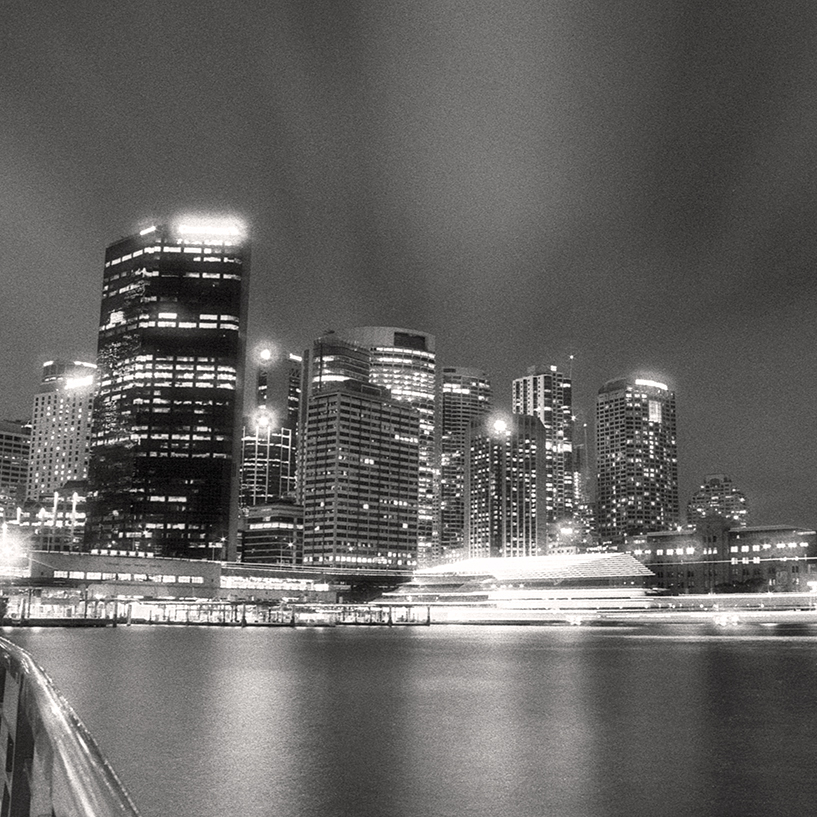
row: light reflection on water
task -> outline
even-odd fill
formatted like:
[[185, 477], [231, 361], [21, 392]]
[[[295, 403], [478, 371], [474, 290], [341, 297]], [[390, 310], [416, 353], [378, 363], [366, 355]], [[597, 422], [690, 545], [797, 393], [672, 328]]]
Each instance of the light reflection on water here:
[[276, 629], [138, 627], [97, 630], [47, 630], [4, 633], [34, 653], [93, 733], [145, 815], [340, 817], [459, 817], [517, 816], [768, 815], [809, 812], [817, 797], [813, 773], [817, 754], [812, 725], [817, 717], [817, 635], [788, 636], [772, 628], [750, 632], [738, 627], [707, 636], [683, 627], [663, 629], [507, 627]]

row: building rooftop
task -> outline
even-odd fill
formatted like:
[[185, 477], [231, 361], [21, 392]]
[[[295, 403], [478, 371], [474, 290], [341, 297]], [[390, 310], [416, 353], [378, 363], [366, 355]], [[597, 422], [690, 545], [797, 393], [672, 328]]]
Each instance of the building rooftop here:
[[499, 557], [475, 558], [418, 570], [415, 575], [417, 579], [447, 576], [492, 576], [500, 581], [546, 580], [550, 581], [640, 577], [653, 576], [652, 572], [628, 553], [590, 553], [584, 554], [558, 554], [543, 556], [503, 558]]

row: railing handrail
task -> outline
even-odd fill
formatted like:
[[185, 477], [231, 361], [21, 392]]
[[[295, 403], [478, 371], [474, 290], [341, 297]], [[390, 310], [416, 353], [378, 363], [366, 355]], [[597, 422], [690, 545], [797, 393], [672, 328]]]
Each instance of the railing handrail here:
[[[56, 817], [139, 817], [139, 812], [114, 771], [85, 726], [45, 672], [27, 651], [4, 638], [0, 638], [0, 665], [17, 683], [17, 712], [2, 714], [7, 726], [14, 724], [16, 733], [13, 738], [15, 755], [13, 766], [24, 763], [29, 798], [39, 804], [45, 799]], [[18, 777], [15, 772], [11, 796], [15, 800]], [[29, 730], [27, 739], [21, 735], [21, 726]], [[26, 756], [25, 746], [29, 747], [31, 757]], [[11, 703], [3, 698], [4, 707]], [[7, 758], [6, 769], [12, 765]]]

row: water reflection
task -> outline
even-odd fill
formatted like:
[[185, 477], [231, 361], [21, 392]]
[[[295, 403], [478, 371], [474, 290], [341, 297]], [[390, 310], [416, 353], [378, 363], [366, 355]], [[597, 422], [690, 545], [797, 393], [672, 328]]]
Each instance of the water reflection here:
[[681, 629], [663, 631], [512, 627], [352, 628], [288, 630], [136, 627], [85, 631], [16, 631], [10, 636], [34, 653], [90, 728], [147, 817], [170, 814], [220, 817], [225, 814], [360, 817], [534, 816], [759, 815], [808, 811], [817, 793], [811, 774], [817, 755], [810, 733], [817, 710], [817, 638], [735, 633], [703, 636]]

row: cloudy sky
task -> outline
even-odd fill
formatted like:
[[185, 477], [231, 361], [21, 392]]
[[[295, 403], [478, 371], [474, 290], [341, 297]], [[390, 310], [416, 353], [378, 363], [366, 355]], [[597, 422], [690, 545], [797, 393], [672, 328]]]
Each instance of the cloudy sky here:
[[93, 360], [104, 247], [152, 220], [178, 213], [239, 213], [252, 227], [251, 343], [269, 340], [296, 352], [325, 329], [364, 324], [398, 325], [435, 333], [440, 363], [484, 367], [502, 404], [509, 405], [510, 380], [534, 364], [573, 362], [577, 406], [591, 419], [596, 391], [605, 380], [638, 370], [671, 382], [677, 390], [682, 502], [708, 473], [725, 472], [749, 495], [755, 523], [816, 525], [815, 396], [817, 389], [817, 217], [817, 10], [811, 0], [688, 2], [661, 0], [461, 1], [249, 0], [240, 3], [182, 0], [30, 2], [2, 0], [0, 9], [0, 418], [26, 416], [43, 359], [64, 355]]

